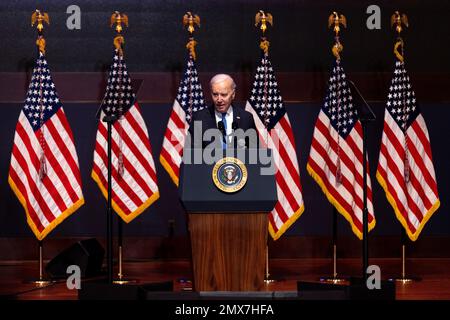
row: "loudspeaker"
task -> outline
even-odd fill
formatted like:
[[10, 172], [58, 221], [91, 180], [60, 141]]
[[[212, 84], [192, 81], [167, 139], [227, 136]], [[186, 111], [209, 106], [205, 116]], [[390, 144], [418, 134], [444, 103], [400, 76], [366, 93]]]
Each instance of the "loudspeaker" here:
[[60, 253], [48, 263], [45, 269], [48, 275], [54, 278], [65, 278], [69, 275], [66, 272], [69, 265], [76, 265], [80, 267], [82, 277], [91, 277], [100, 275], [104, 257], [105, 251], [95, 237], [90, 239], [82, 240], [72, 245]]

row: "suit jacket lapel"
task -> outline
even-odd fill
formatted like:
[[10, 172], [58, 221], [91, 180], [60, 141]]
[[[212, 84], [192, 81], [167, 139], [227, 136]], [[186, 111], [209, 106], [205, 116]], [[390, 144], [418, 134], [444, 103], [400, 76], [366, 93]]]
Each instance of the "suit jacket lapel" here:
[[210, 118], [209, 116], [210, 122], [208, 128], [217, 128], [217, 124], [215, 114], [215, 110], [213, 105], [212, 105], [208, 107], [208, 112], [209, 110]]

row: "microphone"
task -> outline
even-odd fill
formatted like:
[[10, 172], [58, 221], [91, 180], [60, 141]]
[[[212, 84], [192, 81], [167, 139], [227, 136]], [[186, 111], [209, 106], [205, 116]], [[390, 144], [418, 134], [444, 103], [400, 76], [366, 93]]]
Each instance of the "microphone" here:
[[226, 134], [225, 129], [225, 127], [223, 122], [222, 120], [217, 123], [218, 128], [221, 132], [223, 136], [223, 140], [225, 141]]

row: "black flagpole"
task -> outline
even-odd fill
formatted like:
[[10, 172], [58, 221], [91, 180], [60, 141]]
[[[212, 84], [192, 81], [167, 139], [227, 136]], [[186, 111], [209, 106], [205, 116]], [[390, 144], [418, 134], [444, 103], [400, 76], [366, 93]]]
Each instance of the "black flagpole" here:
[[367, 280], [368, 256], [368, 219], [367, 196], [367, 159], [366, 132], [366, 128], [367, 120], [361, 118], [362, 129], [363, 151], [363, 160], [362, 164], [363, 168], [363, 249], [362, 247], [363, 253], [363, 277], [365, 283]]
[[108, 182], [107, 211], [107, 260], [107, 265], [108, 283], [113, 284], [113, 267], [112, 244], [112, 216], [113, 212], [112, 207], [112, 179], [111, 175], [112, 169], [112, 154], [111, 150], [112, 146], [112, 123], [118, 118], [114, 115], [106, 115], [102, 120], [107, 123], [107, 147], [108, 167], [107, 165], [108, 173]]
[[367, 280], [368, 256], [368, 219], [367, 196], [367, 138], [366, 126], [368, 122], [374, 121], [376, 117], [371, 108], [367, 103], [355, 85], [352, 81], [348, 80], [356, 108], [357, 108], [362, 127], [363, 156], [362, 167], [363, 165], [363, 234], [362, 249], [363, 253], [362, 255], [363, 259], [362, 263], [363, 267], [362, 273], [364, 282], [368, 281]]
[[119, 270], [118, 274], [119, 280], [122, 280], [123, 275], [122, 268], [122, 256], [123, 238], [123, 222], [121, 218], [122, 217], [118, 217], [118, 239], [119, 257]]
[[332, 232], [332, 236], [333, 258], [333, 275], [330, 277], [321, 277], [319, 280], [322, 282], [326, 282], [335, 284], [340, 283], [346, 281], [346, 279], [339, 277], [338, 278], [337, 267], [337, 237], [338, 233], [337, 226], [338, 213], [337, 209], [333, 206], [331, 207], [333, 207]]
[[[113, 233], [112, 226], [113, 228], [112, 190], [112, 125], [118, 118], [116, 114], [112, 113], [110, 114], [105, 114], [102, 121], [107, 123], [107, 156], [108, 160], [107, 169], [108, 173], [107, 182], [108, 186], [107, 195], [107, 235], [106, 244], [107, 248], [106, 252], [107, 256], [107, 276], [108, 284], [113, 284], [113, 257], [112, 253], [113, 239]], [[123, 38], [120, 34], [122, 29], [121, 25], [122, 21], [128, 25], [128, 19], [117, 11], [111, 16], [111, 26], [115, 23], [117, 24], [116, 29], [117, 33], [118, 33], [114, 39], [114, 43], [116, 50], [120, 51], [122, 48]], [[106, 97], [105, 96], [97, 112], [97, 117], [101, 112], [101, 110]], [[117, 47], [116, 39], [121, 47]], [[121, 19], [126, 18], [126, 21]]]
[[[107, 280], [109, 284], [113, 284], [113, 262], [112, 247], [113, 243], [112, 218], [113, 213], [112, 206], [112, 178], [111, 174], [112, 170], [112, 126], [113, 122], [117, 120], [117, 116], [113, 115], [106, 115], [106, 113], [101, 121], [102, 121], [107, 123], [107, 156], [108, 160], [107, 169], [108, 173], [107, 180], [107, 199], [106, 222], [106, 246]], [[96, 118], [100, 119], [102, 112], [102, 108], [105, 99], [104, 98], [96, 113]]]

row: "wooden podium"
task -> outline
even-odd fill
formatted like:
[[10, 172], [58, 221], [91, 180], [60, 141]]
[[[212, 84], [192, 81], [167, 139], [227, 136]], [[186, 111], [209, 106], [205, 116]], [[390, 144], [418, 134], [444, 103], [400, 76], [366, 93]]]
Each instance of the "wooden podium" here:
[[[248, 179], [246, 185], [239, 191], [235, 193], [226, 193], [218, 189], [214, 184], [212, 178], [212, 171], [214, 164], [183, 164], [181, 170], [179, 191], [181, 200], [188, 214], [188, 225], [192, 254], [192, 262], [195, 291], [257, 291], [262, 289], [264, 285], [265, 257], [268, 229], [268, 214], [273, 208], [277, 200], [276, 187], [274, 174], [261, 174], [262, 165], [258, 158], [251, 163], [248, 157], [250, 149], [234, 156], [246, 164]], [[269, 155], [271, 150], [265, 150]]]
[[267, 241], [267, 213], [191, 213], [189, 217], [189, 229], [191, 241], [195, 291], [256, 291], [261, 290], [264, 283], [265, 253], [265, 248]]

